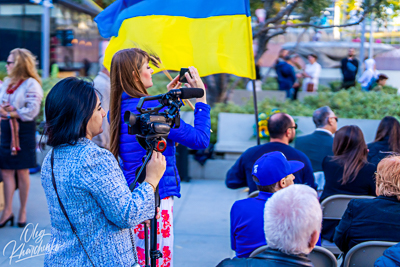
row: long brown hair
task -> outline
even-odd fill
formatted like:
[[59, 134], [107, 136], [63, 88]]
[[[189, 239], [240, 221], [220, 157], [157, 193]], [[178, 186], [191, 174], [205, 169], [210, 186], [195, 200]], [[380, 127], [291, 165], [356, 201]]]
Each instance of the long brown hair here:
[[365, 142], [363, 134], [361, 130], [358, 126], [352, 125], [350, 126], [345, 126], [339, 129], [335, 134], [333, 145], [333, 151], [334, 155], [333, 160], [339, 163], [344, 168], [343, 175], [341, 180], [341, 184], [343, 185], [353, 181], [356, 177], [361, 169], [367, 162], [367, 157], [368, 151], [367, 146]]
[[376, 135], [374, 142], [382, 141], [385, 137], [389, 137], [389, 141], [388, 139], [389, 145], [391, 150], [398, 153], [400, 152], [400, 125], [399, 121], [395, 118], [391, 116], [385, 116], [381, 121], [378, 127]]
[[126, 49], [119, 51], [114, 55], [111, 63], [110, 76], [111, 87], [110, 104], [110, 141], [110, 150], [117, 160], [118, 159], [119, 149], [119, 142], [121, 122], [121, 101], [122, 93], [124, 92], [132, 97], [137, 98], [149, 95], [141, 80], [140, 74], [140, 70], [145, 63], [150, 63], [157, 67], [159, 66], [160, 61], [157, 56], [148, 54], [148, 53], [138, 48], [132, 48], [130, 49]]
[[10, 53], [14, 58], [14, 66], [9, 76], [11, 80], [11, 84], [18, 83], [19, 80], [25, 80], [29, 78], [34, 78], [41, 85], [41, 80], [38, 74], [36, 67], [36, 58], [29, 50], [21, 48], [15, 48]]

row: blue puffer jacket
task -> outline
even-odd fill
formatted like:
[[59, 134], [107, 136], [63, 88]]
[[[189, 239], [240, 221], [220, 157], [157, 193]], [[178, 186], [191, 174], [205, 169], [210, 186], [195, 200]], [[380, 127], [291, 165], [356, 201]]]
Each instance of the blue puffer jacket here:
[[[175, 196], [180, 197], [180, 180], [176, 165], [175, 150], [175, 141], [192, 149], [204, 149], [208, 147], [210, 140], [210, 130], [211, 126], [210, 113], [210, 106], [203, 103], [196, 103], [194, 114], [195, 118], [194, 123], [194, 127], [185, 123], [181, 118], [180, 127], [176, 129], [171, 129], [170, 133], [167, 140], [167, 147], [163, 154], [166, 158], [167, 165], [166, 170], [159, 184], [159, 191], [161, 199], [170, 196]], [[128, 126], [124, 123], [123, 116], [126, 111], [130, 111], [138, 115], [139, 113], [136, 108], [140, 98], [132, 98], [124, 92], [122, 95], [121, 114], [121, 124], [120, 139], [119, 154], [122, 161], [122, 169], [129, 186], [135, 179], [135, 175], [136, 169], [142, 165], [142, 159], [146, 152], [139, 144], [136, 140], [135, 135], [128, 135]], [[145, 102], [144, 107], [153, 107], [159, 105], [158, 100]]]
[[396, 267], [400, 266], [400, 243], [389, 248], [384, 251], [383, 256], [379, 257], [376, 262], [375, 261], [374, 267]]

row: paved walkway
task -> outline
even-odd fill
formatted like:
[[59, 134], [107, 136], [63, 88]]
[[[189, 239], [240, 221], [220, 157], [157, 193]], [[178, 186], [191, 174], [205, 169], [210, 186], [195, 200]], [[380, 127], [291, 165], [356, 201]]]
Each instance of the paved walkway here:
[[[175, 250], [174, 267], [187, 266], [196, 267], [215, 266], [224, 258], [233, 256], [233, 252], [230, 250], [229, 217], [230, 208], [235, 200], [246, 197], [242, 190], [230, 190], [225, 187], [224, 180], [192, 180], [191, 183], [182, 183], [182, 198], [175, 200], [174, 212]], [[41, 185], [39, 173], [31, 176], [31, 189], [28, 204], [28, 212], [27, 217], [32, 224], [27, 226], [25, 230], [17, 227], [7, 227], [0, 229], [0, 267], [7, 266], [30, 267], [43, 266], [43, 257], [39, 249], [45, 247], [50, 237], [50, 222], [45, 195]], [[13, 212], [18, 215], [19, 202], [18, 191], [14, 197]], [[15, 256], [10, 259], [11, 254]]]

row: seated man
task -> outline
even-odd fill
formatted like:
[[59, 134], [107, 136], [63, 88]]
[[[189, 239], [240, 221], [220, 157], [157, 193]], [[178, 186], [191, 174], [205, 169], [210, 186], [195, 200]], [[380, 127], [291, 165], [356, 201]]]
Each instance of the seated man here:
[[316, 191], [308, 186], [302, 185], [292, 185], [273, 194], [265, 204], [264, 217], [265, 215], [264, 230], [268, 248], [263, 252], [252, 258], [236, 258], [223, 260], [217, 267], [245, 267], [249, 266], [284, 267], [304, 266], [309, 267], [313, 266], [307, 256], [314, 248], [318, 240], [321, 228], [322, 218], [322, 211], [318, 200]]
[[382, 160], [378, 165], [375, 176], [376, 182], [376, 191], [377, 197], [373, 199], [354, 199], [350, 201], [346, 210], [339, 224], [336, 228], [334, 237], [334, 241], [340, 250], [346, 253], [357, 244], [368, 241], [383, 241], [400, 242], [400, 156], [390, 156]]
[[257, 159], [266, 153], [277, 151], [282, 152], [288, 160], [296, 160], [304, 163], [305, 167], [294, 174], [295, 178], [295, 183], [306, 184], [316, 189], [313, 172], [310, 161], [304, 153], [288, 145], [294, 140], [297, 126], [290, 115], [283, 113], [276, 113], [269, 118], [267, 127], [270, 135], [270, 142], [262, 145], [251, 147], [245, 151], [227, 173], [226, 184], [228, 188], [235, 189], [248, 186], [249, 188], [249, 193], [257, 190], [255, 182], [253, 181], [252, 174], [253, 166]]
[[327, 156], [333, 156], [333, 152], [332, 148], [333, 144], [333, 135], [337, 129], [337, 118], [333, 112], [328, 106], [324, 106], [314, 111], [313, 115], [313, 119], [316, 129], [313, 133], [296, 138], [295, 143], [295, 148], [301, 151], [310, 159], [312, 166], [314, 172], [322, 171], [322, 165], [323, 159]]
[[231, 211], [231, 248], [236, 252], [236, 256], [240, 258], [247, 258], [257, 248], [266, 244], [263, 228], [264, 222], [264, 210], [265, 202], [277, 191], [293, 184], [294, 177], [293, 173], [303, 168], [304, 164], [298, 161], [288, 161], [281, 152], [271, 152], [264, 155], [256, 161], [253, 170], [253, 178], [260, 192], [258, 197], [245, 199], [237, 201], [233, 204]]

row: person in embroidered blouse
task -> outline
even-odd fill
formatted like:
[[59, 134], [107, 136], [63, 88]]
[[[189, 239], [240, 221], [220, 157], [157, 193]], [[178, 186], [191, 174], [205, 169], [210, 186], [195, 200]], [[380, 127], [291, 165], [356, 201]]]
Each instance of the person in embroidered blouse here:
[[[146, 168], [146, 180], [131, 193], [117, 161], [111, 152], [98, 146], [91, 139], [102, 132], [102, 122], [106, 114], [102, 107], [93, 85], [85, 81], [71, 77], [62, 80], [53, 87], [46, 99], [45, 108], [46, 122], [45, 133], [48, 137], [47, 142], [54, 149], [54, 178], [60, 200], [65, 209], [66, 215], [64, 215], [52, 182], [51, 150], [47, 155], [42, 166], [41, 181], [45, 192], [51, 220], [51, 235], [49, 243], [50, 248], [46, 252], [43, 266], [136, 266], [137, 258], [134, 240], [133, 227], [149, 219], [154, 218], [155, 212], [154, 192], [166, 168], [165, 157], [160, 153], [154, 152]], [[73, 231], [69, 221], [76, 229], [76, 236]]]
[[15, 181], [15, 172], [17, 172], [21, 206], [19, 211], [18, 224], [19, 227], [25, 227], [26, 223], [26, 206], [30, 184], [29, 175], [29, 168], [33, 168], [37, 166], [36, 157], [36, 141], [35, 137], [36, 129], [35, 117], [39, 114], [43, 93], [41, 86], [41, 81], [36, 69], [36, 59], [29, 50], [17, 48], [10, 52], [7, 62], [7, 70], [8, 76], [0, 88], [0, 105], [1, 127], [0, 162], [0, 167], [2, 176], [4, 183], [5, 207], [0, 219], [0, 228], [5, 226], [9, 221], [12, 226], [14, 222], [14, 216], [12, 212], [12, 201], [16, 186]]

